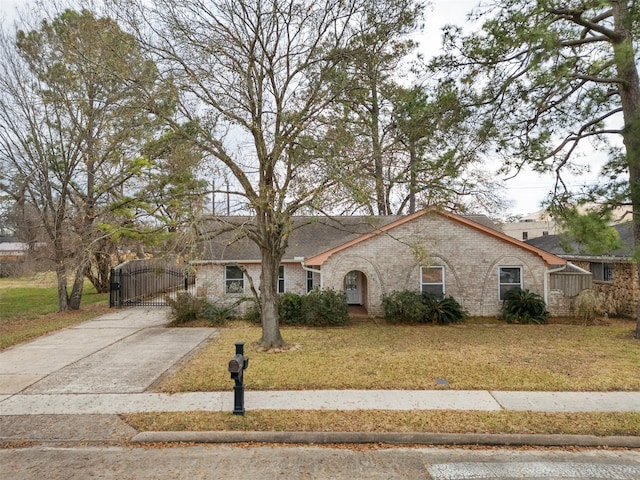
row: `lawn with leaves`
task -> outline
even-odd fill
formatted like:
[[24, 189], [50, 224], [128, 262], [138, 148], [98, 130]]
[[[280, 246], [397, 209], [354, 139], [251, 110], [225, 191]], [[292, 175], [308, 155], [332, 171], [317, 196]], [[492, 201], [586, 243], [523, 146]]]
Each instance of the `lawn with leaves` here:
[[229, 390], [231, 383], [227, 369], [228, 362], [235, 352], [234, 342], [246, 341], [245, 352], [251, 359], [245, 375], [246, 388], [253, 390], [360, 389], [398, 389], [415, 390], [443, 388], [436, 384], [436, 378], [447, 379], [447, 388], [461, 390], [576, 391], [640, 391], [640, 343], [633, 338], [633, 321], [611, 320], [607, 324], [590, 326], [566, 324], [532, 325], [509, 325], [501, 322], [485, 323], [468, 323], [452, 326], [415, 325], [403, 326], [371, 322], [338, 328], [286, 328], [282, 330], [286, 341], [300, 347], [287, 353], [258, 352], [251, 345], [260, 335], [260, 327], [237, 323], [220, 330], [220, 335], [196, 355], [177, 373], [160, 385], [159, 390], [165, 392], [218, 391]]
[[[612, 320], [606, 325], [588, 326], [557, 323], [546, 325], [512, 325], [486, 319], [477, 319], [458, 326], [392, 326], [371, 322], [340, 328], [283, 328], [283, 334], [287, 341], [300, 348], [284, 353], [257, 352], [250, 343], [261, 335], [258, 327], [235, 323], [220, 330], [220, 335], [194, 357], [177, 373], [162, 384], [160, 390], [168, 392], [227, 390], [231, 396], [232, 382], [227, 371], [228, 362], [235, 352], [234, 342], [246, 341], [245, 352], [250, 358], [249, 367], [245, 374], [246, 388], [250, 390], [288, 389], [424, 389], [444, 388], [494, 390], [575, 390], [579, 391], [640, 390], [640, 343], [633, 338], [633, 321]], [[228, 412], [145, 413], [122, 416], [129, 424], [140, 431], [301, 431], [476, 433], [619, 435], [640, 436], [640, 412], [556, 413], [505, 411], [493, 412], [471, 411], [266, 411], [246, 411], [243, 417]], [[436, 384], [435, 378], [446, 378], [450, 384], [445, 387]]]
[[640, 436], [640, 413], [551, 413], [502, 411], [498, 412], [422, 411], [296, 411], [265, 410], [261, 411], [247, 411], [244, 416], [236, 416], [229, 412], [199, 412], [147, 413], [123, 415], [124, 420], [139, 431], [288, 431], [311, 432], [401, 432], [512, 434], [564, 434], [609, 436], [613, 435]]

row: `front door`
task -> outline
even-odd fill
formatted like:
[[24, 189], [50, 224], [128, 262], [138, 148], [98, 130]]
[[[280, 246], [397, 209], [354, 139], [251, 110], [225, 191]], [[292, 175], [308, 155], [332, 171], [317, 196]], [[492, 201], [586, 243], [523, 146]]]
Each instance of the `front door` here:
[[344, 290], [347, 297], [347, 303], [351, 305], [362, 305], [362, 286], [361, 273], [357, 271], [351, 271], [345, 276], [344, 283]]

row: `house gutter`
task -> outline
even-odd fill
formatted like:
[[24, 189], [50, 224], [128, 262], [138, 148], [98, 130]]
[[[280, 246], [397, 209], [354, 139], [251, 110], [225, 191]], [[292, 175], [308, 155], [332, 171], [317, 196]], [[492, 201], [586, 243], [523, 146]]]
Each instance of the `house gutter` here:
[[299, 261], [303, 270], [310, 272], [319, 274], [320, 278], [320, 290], [323, 290], [323, 274], [321, 270], [314, 269], [305, 265], [304, 262], [305, 261], [304, 257], [294, 257], [293, 260], [295, 261]]

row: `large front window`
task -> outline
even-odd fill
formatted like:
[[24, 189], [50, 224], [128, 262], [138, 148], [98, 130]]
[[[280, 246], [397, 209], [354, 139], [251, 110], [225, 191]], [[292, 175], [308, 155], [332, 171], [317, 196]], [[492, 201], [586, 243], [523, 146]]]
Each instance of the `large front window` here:
[[504, 300], [507, 292], [513, 289], [523, 289], [522, 275], [522, 271], [521, 267], [499, 267], [499, 296], [500, 300]]
[[230, 294], [235, 294], [244, 293], [244, 278], [243, 271], [237, 266], [229, 265], [225, 267], [225, 293]]
[[444, 296], [445, 292], [444, 273], [444, 266], [421, 266], [421, 289], [422, 293], [427, 293], [438, 296]]

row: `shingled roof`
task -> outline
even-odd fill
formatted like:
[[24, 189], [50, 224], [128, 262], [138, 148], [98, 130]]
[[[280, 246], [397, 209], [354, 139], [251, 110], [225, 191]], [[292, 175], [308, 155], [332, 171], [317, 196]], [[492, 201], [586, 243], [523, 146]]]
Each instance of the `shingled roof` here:
[[[395, 221], [403, 217], [395, 216], [341, 216], [337, 217], [317, 216], [293, 216], [293, 230], [290, 237], [284, 260], [291, 260], [296, 257], [310, 257], [323, 251], [337, 246], [371, 232]], [[256, 244], [247, 238], [245, 225], [254, 222], [253, 217], [215, 217], [206, 222], [206, 229], [204, 235], [204, 249], [203, 256], [205, 260], [225, 261], [260, 262], [260, 253]]]
[[[548, 235], [534, 238], [527, 241], [528, 244], [558, 256], [566, 258], [594, 258], [611, 257], [621, 259], [630, 259], [633, 255], [634, 244], [633, 235], [632, 222], [625, 222], [614, 226], [621, 240], [622, 247], [614, 251], [606, 253], [602, 255], [591, 255], [584, 250], [584, 246], [575, 241], [564, 239], [562, 235]], [[569, 249], [564, 249], [565, 245]]]
[[[365, 237], [393, 226], [423, 213], [425, 211], [409, 216], [293, 216], [293, 230], [289, 239], [289, 244], [283, 261], [290, 261], [298, 257], [309, 259], [348, 245]], [[260, 253], [257, 245], [246, 237], [247, 226], [253, 225], [255, 218], [244, 216], [212, 217], [205, 222], [202, 235], [203, 241], [203, 261], [253, 263], [260, 262]], [[461, 216], [446, 214], [448, 216], [459, 218], [471, 225], [475, 225], [480, 229], [502, 237], [507, 237], [499, 231], [491, 219], [483, 215]]]

